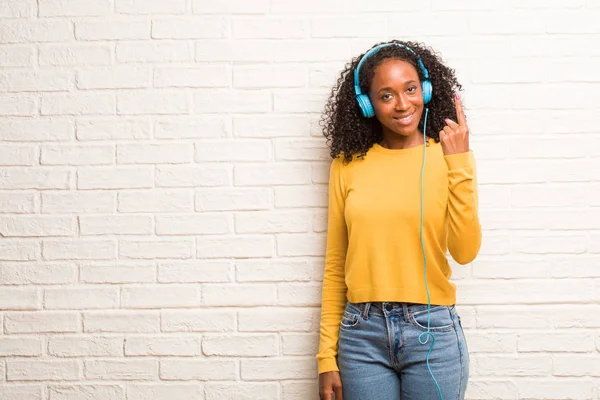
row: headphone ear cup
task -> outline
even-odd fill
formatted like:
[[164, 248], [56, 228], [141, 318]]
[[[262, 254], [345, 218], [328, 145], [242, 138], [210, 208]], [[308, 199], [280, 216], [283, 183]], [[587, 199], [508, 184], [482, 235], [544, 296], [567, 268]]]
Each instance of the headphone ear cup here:
[[357, 96], [357, 101], [364, 117], [369, 118], [373, 117], [375, 115], [374, 110], [369, 98], [366, 94], [361, 94]]
[[429, 80], [426, 80], [422, 81], [422, 90], [424, 102], [424, 104], [428, 104], [431, 101], [432, 97], [432, 90], [433, 92], [432, 84]]

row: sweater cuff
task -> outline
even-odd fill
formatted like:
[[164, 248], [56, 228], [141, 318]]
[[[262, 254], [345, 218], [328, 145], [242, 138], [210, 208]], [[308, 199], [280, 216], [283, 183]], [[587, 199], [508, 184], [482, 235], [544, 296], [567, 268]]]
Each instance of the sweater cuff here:
[[326, 372], [335, 371], [339, 371], [336, 360], [335, 358], [325, 358], [327, 359], [322, 359], [318, 361], [318, 374], [320, 374]]
[[470, 149], [469, 151], [462, 153], [455, 154], [444, 156], [446, 162], [449, 170], [454, 170], [473, 166], [473, 159], [472, 152]]

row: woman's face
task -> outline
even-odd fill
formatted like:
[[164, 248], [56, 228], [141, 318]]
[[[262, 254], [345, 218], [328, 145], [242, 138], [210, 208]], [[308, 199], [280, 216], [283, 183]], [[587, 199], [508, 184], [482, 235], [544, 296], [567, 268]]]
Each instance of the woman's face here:
[[369, 91], [369, 97], [373, 106], [376, 117], [382, 125], [384, 133], [393, 133], [405, 136], [409, 136], [418, 131], [418, 127], [424, 107], [421, 85], [417, 72], [413, 65], [405, 61], [397, 59], [387, 59], [376, 67]]

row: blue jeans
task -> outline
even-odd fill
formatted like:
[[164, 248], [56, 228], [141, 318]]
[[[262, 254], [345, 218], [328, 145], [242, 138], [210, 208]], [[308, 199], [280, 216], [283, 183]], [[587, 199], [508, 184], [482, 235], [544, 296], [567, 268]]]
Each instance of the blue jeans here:
[[[426, 344], [419, 343], [419, 335], [427, 331], [428, 312], [427, 305], [408, 303], [387, 302], [357, 303], [347, 302], [340, 328], [337, 359], [342, 383], [344, 400], [440, 400], [438, 389], [427, 368], [426, 357], [432, 342], [431, 336]], [[435, 345], [429, 356], [429, 366], [440, 388], [444, 400], [463, 400], [467, 386], [469, 371], [469, 354], [460, 319], [454, 306], [441, 306], [431, 305], [430, 324], [430, 332], [434, 335]], [[426, 340], [428, 335], [422, 335], [422, 341]]]

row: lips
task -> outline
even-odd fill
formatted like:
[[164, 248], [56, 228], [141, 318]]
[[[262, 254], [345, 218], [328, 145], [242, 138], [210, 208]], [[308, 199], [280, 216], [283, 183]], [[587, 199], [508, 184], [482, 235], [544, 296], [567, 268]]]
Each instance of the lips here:
[[394, 121], [399, 124], [402, 125], [407, 125], [411, 123], [413, 119], [415, 112], [411, 113], [411, 114], [401, 118], [393, 117]]

